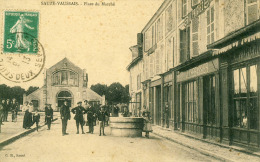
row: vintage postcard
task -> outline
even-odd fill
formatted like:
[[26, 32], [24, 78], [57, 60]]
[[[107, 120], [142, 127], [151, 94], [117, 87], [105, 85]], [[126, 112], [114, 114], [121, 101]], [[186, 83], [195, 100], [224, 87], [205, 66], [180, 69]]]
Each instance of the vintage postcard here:
[[72, 162], [76, 161], [111, 162], [158, 162], [181, 161], [260, 161], [260, 0], [72, 0], [0, 0], [0, 162]]

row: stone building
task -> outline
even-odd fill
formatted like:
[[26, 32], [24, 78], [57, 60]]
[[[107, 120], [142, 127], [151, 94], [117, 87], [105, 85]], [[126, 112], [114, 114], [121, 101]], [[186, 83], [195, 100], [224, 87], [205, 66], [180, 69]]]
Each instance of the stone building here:
[[260, 30], [259, 10], [260, 6], [259, 0], [165, 0], [157, 11], [141, 31], [143, 38], [143, 50], [142, 59], [138, 61], [143, 62], [143, 70], [141, 74], [142, 89], [141, 93], [145, 94], [140, 104], [148, 106], [152, 114], [153, 124], [165, 127], [165, 105], [168, 104], [169, 108], [168, 118], [170, 122], [170, 128], [179, 131], [186, 132], [199, 137], [230, 144], [254, 147], [260, 147], [260, 96], [259, 92], [260, 82], [260, 50], [259, 46]]
[[104, 104], [105, 100], [105, 96], [100, 96], [92, 90], [88, 88], [88, 77], [85, 69], [81, 69], [66, 58], [65, 58], [59, 62], [48, 69], [45, 70], [44, 75], [44, 86], [35, 91], [28, 95], [24, 95], [23, 101], [32, 101], [35, 108], [42, 110], [44, 111], [45, 103], [52, 104], [53, 109], [57, 111], [63, 103], [66, 98], [69, 102], [70, 107], [76, 106], [78, 101], [82, 101], [86, 99], [90, 101], [93, 105], [99, 103]]

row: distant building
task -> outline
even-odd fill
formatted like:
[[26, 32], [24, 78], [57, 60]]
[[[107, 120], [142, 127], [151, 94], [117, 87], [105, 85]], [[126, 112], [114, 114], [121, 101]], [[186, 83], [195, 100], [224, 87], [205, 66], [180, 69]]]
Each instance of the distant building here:
[[44, 86], [30, 94], [28, 96], [24, 95], [23, 101], [32, 101], [35, 108], [42, 110], [44, 111], [45, 103], [51, 104], [55, 111], [59, 110], [65, 99], [69, 100], [69, 106], [76, 106], [77, 101], [82, 101], [86, 99], [95, 104], [100, 103], [104, 103], [105, 97], [102, 97], [87, 87], [88, 85], [88, 76], [84, 69], [81, 69], [71, 62], [66, 58], [65, 58], [44, 72]]

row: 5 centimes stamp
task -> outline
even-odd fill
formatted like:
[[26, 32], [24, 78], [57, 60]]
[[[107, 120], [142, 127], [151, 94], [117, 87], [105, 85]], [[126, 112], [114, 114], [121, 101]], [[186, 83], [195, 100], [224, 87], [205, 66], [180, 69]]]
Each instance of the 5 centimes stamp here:
[[20, 11], [22, 12], [14, 11], [4, 11], [4, 27], [3, 38], [4, 36], [2, 48], [0, 56], [0, 75], [6, 79], [10, 81], [19, 83], [22, 82], [26, 82], [31, 80], [38, 76], [42, 70], [44, 66], [45, 60], [45, 56], [44, 49], [42, 45], [38, 40], [39, 34], [38, 29], [39, 31], [39, 12], [30, 12]]
[[6, 53], [24, 53], [24, 52], [32, 54], [37, 54], [37, 49], [35, 45], [36, 41], [32, 40], [32, 41], [28, 40], [28, 36], [23, 33], [28, 33], [29, 34], [36, 39], [38, 39], [39, 14], [38, 12], [19, 12], [5, 11], [4, 20], [4, 43], [3, 52]]

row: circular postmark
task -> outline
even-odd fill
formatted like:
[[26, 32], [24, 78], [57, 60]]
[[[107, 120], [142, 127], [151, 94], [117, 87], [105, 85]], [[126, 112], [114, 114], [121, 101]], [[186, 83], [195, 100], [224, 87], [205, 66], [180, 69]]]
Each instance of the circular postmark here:
[[[7, 53], [3, 53], [3, 49], [1, 52], [0, 57], [0, 75], [4, 77], [6, 79], [13, 82], [19, 83], [23, 82], [27, 82], [37, 77], [41, 72], [44, 66], [45, 62], [45, 54], [44, 49], [42, 45], [38, 40], [38, 39], [27, 33], [21, 32], [18, 32], [8, 35], [12, 38], [17, 40], [16, 41], [10, 42], [9, 46], [15, 46], [15, 50], [11, 52]], [[22, 43], [25, 38], [28, 41], [25, 43], [29, 44], [28, 48], [23, 48], [25, 47]], [[30, 53], [29, 51], [34, 51], [34, 53]], [[23, 39], [23, 40], [19, 40], [19, 39]]]

